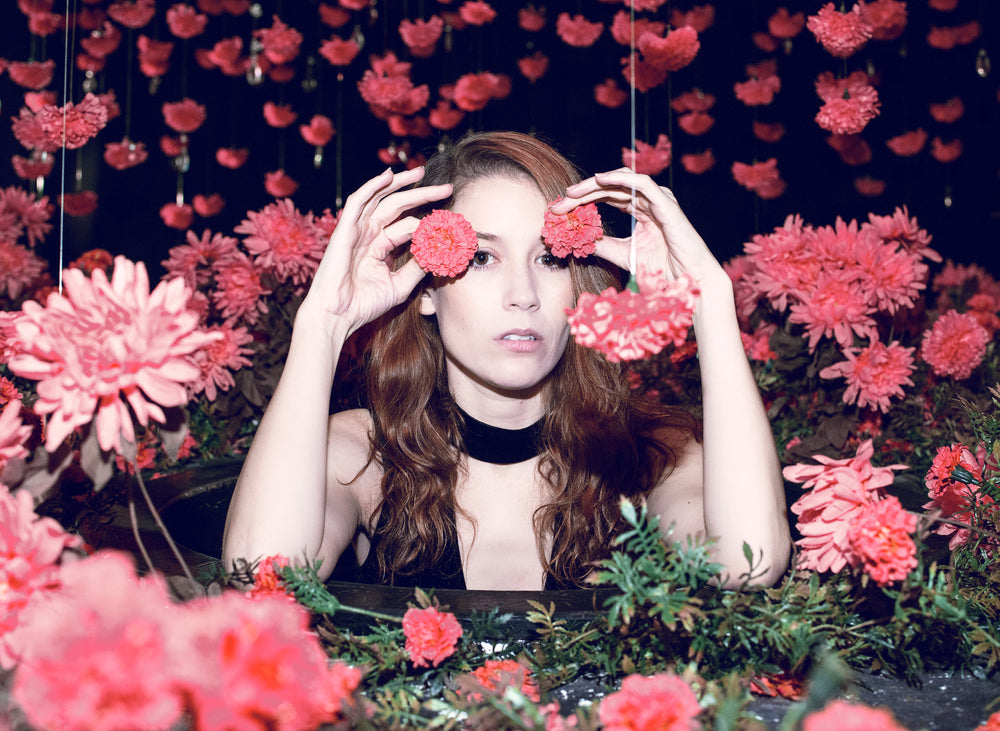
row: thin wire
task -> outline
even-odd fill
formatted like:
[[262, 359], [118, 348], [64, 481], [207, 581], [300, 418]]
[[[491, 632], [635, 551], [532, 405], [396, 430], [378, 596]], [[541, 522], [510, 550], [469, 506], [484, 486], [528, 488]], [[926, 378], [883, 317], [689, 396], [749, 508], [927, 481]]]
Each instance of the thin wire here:
[[636, 51], [635, 28], [635, 12], [634, 3], [630, 3], [630, 124], [630, 146], [633, 150], [631, 170], [633, 174], [630, 193], [632, 214], [630, 222], [629, 257], [629, 271], [631, 278], [636, 275], [637, 265], [636, 261], [637, 257], [634, 232], [636, 223], [635, 215], [636, 209], [635, 167], [636, 157], [635, 151], [636, 147]]
[[[58, 292], [62, 295], [63, 287], [63, 277], [65, 230], [65, 208], [64, 204], [66, 191], [67, 119], [66, 106], [69, 101], [68, 96], [69, 76], [70, 72], [69, 59], [70, 42], [71, 34], [75, 34], [75, 23], [70, 30], [68, 21], [64, 44], [63, 91], [62, 98], [63, 122], [62, 135], [62, 147], [60, 185], [59, 242], [58, 261]], [[70, 0], [66, 0], [66, 15], [67, 21], [75, 16], [75, 0], [73, 0], [73, 7], [74, 13], [70, 15]]]

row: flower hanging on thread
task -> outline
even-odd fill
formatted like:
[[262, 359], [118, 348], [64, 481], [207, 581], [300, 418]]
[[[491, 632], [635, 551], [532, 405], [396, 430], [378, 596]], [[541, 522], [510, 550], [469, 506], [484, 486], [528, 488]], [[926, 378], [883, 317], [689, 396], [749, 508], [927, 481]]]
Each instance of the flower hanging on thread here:
[[578, 258], [589, 256], [596, 251], [596, 243], [604, 234], [601, 219], [595, 203], [589, 203], [577, 207], [564, 214], [555, 214], [547, 207], [544, 216], [544, 221], [541, 237], [557, 257], [565, 258], [571, 254]]
[[424, 271], [441, 277], [455, 277], [462, 273], [466, 268], [478, 249], [478, 238], [471, 224], [460, 214], [453, 211], [439, 209], [433, 211], [421, 220], [412, 237], [410, 249], [414, 257]]
[[824, 48], [835, 57], [846, 58], [852, 55], [866, 44], [873, 34], [873, 27], [863, 6], [856, 3], [848, 12], [839, 12], [833, 2], [827, 2], [816, 15], [808, 17], [807, 26]]

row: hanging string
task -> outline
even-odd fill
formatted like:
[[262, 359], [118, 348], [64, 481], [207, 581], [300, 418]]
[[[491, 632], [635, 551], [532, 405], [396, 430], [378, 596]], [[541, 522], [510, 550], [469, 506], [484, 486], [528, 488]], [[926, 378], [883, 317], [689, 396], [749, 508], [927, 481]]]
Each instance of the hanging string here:
[[[634, 152], [636, 147], [636, 50], [635, 27], [635, 13], [634, 2], [630, 6], [630, 53], [629, 58], [630, 86], [630, 144]], [[630, 199], [632, 215], [630, 222], [629, 267], [630, 280], [634, 280], [637, 270], [635, 236], [636, 189], [634, 176], [635, 171], [636, 154], [632, 154], [631, 170], [633, 174], [630, 195]]]
[[64, 55], [62, 100], [63, 114], [61, 169], [60, 176], [60, 195], [58, 265], [57, 285], [58, 291], [62, 295], [63, 287], [63, 278], [65, 239], [65, 199], [66, 191], [67, 121], [66, 106], [69, 101], [69, 81], [70, 69], [69, 60], [71, 37], [75, 41], [75, 21], [71, 28], [69, 22], [70, 18], [75, 18], [76, 6], [76, 0], [72, 0], [72, 16], [70, 12], [70, 0], [66, 0], [66, 8], [67, 30], [64, 37]]

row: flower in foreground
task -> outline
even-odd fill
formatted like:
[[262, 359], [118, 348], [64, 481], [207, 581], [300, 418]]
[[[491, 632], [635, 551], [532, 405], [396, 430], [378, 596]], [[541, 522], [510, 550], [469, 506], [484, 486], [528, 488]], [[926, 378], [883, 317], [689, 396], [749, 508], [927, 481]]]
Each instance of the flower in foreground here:
[[973, 314], [949, 310], [939, 317], [932, 327], [924, 333], [920, 348], [920, 356], [928, 363], [935, 374], [945, 377], [950, 376], [959, 381], [968, 378], [983, 359], [989, 336], [988, 331], [978, 322]]
[[697, 717], [701, 710], [696, 696], [689, 686], [678, 676], [664, 673], [648, 677], [630, 675], [624, 679], [620, 690], [607, 696], [600, 702], [599, 717], [605, 731], [690, 731], [698, 727]]
[[604, 235], [600, 216], [595, 203], [588, 203], [577, 207], [564, 214], [555, 214], [548, 207], [545, 212], [541, 237], [555, 255], [564, 258], [571, 254], [579, 258], [588, 256], [596, 252], [596, 242]]
[[851, 551], [847, 559], [851, 565], [860, 568], [879, 585], [883, 586], [903, 580], [917, 565], [916, 546], [911, 535], [916, 527], [918, 517], [905, 511], [896, 496], [891, 496], [864, 506], [852, 522], [849, 531], [849, 543]]
[[611, 362], [642, 359], [661, 352], [668, 344], [683, 345], [690, 327], [699, 289], [687, 274], [670, 283], [659, 273], [639, 272], [639, 293], [628, 289], [619, 292], [611, 286], [598, 295], [586, 291], [579, 296], [576, 308], [567, 311], [571, 332], [578, 344], [600, 350]]
[[874, 708], [841, 700], [834, 700], [822, 710], [809, 714], [802, 722], [802, 731], [908, 731], [896, 722], [891, 711], [884, 708]]
[[[502, 690], [509, 685], [518, 688], [523, 695], [536, 703], [540, 702], [540, 695], [537, 683], [532, 677], [529, 668], [513, 659], [503, 660], [486, 660], [483, 666], [475, 669], [471, 674], [484, 689], [491, 691]], [[469, 696], [470, 700], [481, 701], [481, 694], [473, 692]]]
[[859, 407], [872, 406], [887, 414], [890, 406], [890, 398], [894, 396], [903, 397], [903, 385], [914, 385], [910, 377], [913, 371], [913, 348], [905, 348], [895, 340], [888, 346], [876, 340], [865, 348], [847, 348], [844, 352], [846, 360], [822, 369], [819, 374], [822, 378], [844, 377], [848, 384], [843, 397], [844, 404], [857, 403]]
[[402, 622], [405, 639], [405, 647], [415, 667], [437, 666], [454, 653], [457, 643], [464, 631], [453, 614], [438, 611], [434, 606], [423, 609], [409, 608], [403, 617]]
[[22, 351], [11, 358], [9, 366], [17, 375], [39, 381], [36, 412], [49, 415], [45, 447], [51, 452], [76, 428], [94, 420], [99, 446], [106, 451], [121, 449], [120, 439], [135, 442], [133, 415], [144, 427], [152, 420], [162, 423], [167, 419], [161, 407], [176, 407], [188, 402], [186, 384], [199, 376], [199, 370], [189, 356], [218, 337], [198, 330], [198, 315], [186, 308], [191, 293], [182, 279], [162, 282], [151, 293], [145, 265], [117, 256], [111, 281], [100, 268], [89, 279], [79, 269], [69, 269], [64, 274], [65, 296], [52, 292], [44, 307], [33, 301], [24, 302], [23, 313], [14, 326]]
[[[985, 450], [980, 449], [978, 457], [961, 443], [939, 448], [925, 477], [925, 482], [930, 500], [923, 508], [940, 510], [943, 517], [969, 524], [977, 522], [974, 512], [976, 505], [986, 505], [994, 503], [991, 497], [980, 491], [979, 483], [982, 479], [985, 462]], [[950, 536], [949, 546], [951, 550], [967, 543], [971, 535], [971, 530], [948, 523], [940, 523], [935, 530], [938, 535]]]
[[462, 273], [466, 268], [478, 249], [478, 238], [471, 224], [460, 214], [449, 210], [437, 209], [421, 219], [412, 237], [410, 251], [424, 271], [443, 277], [455, 277]]

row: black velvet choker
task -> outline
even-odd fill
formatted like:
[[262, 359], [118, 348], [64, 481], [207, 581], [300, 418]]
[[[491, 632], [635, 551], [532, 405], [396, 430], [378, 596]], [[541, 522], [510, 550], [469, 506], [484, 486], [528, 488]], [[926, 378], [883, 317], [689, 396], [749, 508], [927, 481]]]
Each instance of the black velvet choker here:
[[542, 419], [522, 429], [506, 429], [492, 426], [475, 419], [459, 407], [464, 423], [462, 436], [467, 454], [472, 458], [483, 462], [502, 465], [522, 462], [537, 456], [541, 450], [540, 440]]

